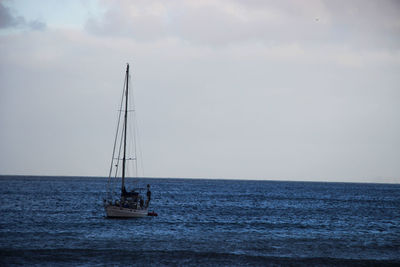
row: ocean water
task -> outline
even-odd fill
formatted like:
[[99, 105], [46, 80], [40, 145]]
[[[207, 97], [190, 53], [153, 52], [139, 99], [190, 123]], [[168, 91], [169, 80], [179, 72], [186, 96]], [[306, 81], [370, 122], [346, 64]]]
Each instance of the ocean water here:
[[135, 219], [106, 219], [101, 200], [105, 195], [107, 178], [59, 177], [27, 177], [1, 176], [0, 181], [0, 266], [26, 265], [51, 266], [57, 265], [74, 266], [99, 266], [108, 265], [150, 266], [154, 265], [223, 266], [336, 265], [374, 265], [381, 266], [400, 265], [400, 185], [386, 184], [325, 183], [184, 179], [139, 179], [140, 184], [151, 183], [152, 195], [151, 209], [158, 213], [158, 217], [150, 217]]

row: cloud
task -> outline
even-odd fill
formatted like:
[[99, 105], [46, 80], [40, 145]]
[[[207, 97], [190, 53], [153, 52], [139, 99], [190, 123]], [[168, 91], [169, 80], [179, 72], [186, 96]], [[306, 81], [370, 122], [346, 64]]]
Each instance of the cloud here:
[[0, 30], [3, 29], [18, 28], [34, 30], [43, 30], [47, 27], [45, 23], [38, 20], [34, 20], [28, 21], [23, 17], [14, 15], [13, 13], [8, 7], [4, 6], [2, 2], [0, 2]]
[[14, 27], [22, 23], [24, 23], [24, 19], [21, 17], [14, 17], [11, 13], [9, 9], [10, 8], [5, 7], [1, 1], [0, 3], [0, 29], [5, 28]]
[[34, 20], [27, 23], [27, 24], [30, 29], [34, 30], [38, 30], [40, 31], [46, 29], [46, 24], [38, 20]]
[[253, 42], [260, 42], [268, 44], [282, 44], [301, 43], [305, 44], [346, 43], [357, 49], [361, 48], [368, 49], [372, 47], [391, 47], [396, 49], [400, 47], [400, 9], [398, 3], [391, 1], [364, 1], [336, 2], [319, 0], [309, 1], [244, 1], [240, 0], [232, 1], [225, 0], [213, 1], [164, 1], [152, 0], [148, 1], [121, 1], [115, 2], [103, 1], [106, 11], [102, 17], [89, 19], [85, 29], [94, 34], [125, 37], [140, 41], [152, 41], [167, 38], [176, 38], [193, 44], [208, 45], [228, 45], [236, 43]]
[[[118, 36], [123, 36], [142, 41], [155, 40], [165, 38], [175, 38], [197, 44], [223, 45], [238, 42], [245, 42], [250, 40], [273, 41], [277, 35], [284, 39], [290, 39], [288, 29], [277, 29], [287, 24], [288, 16], [284, 11], [272, 6], [268, 7], [248, 6], [241, 2], [229, 1], [171, 1], [167, 2], [155, 1], [140, 2], [136, 1], [123, 1], [119, 2], [105, 2], [107, 10], [102, 18], [89, 20], [86, 27], [89, 32], [105, 35]], [[310, 17], [309, 22], [314, 24], [314, 17]]]

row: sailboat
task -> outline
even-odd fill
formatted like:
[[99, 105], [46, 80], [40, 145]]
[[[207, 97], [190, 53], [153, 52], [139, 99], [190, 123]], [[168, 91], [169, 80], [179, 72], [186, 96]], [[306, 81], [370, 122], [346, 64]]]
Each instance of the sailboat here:
[[[137, 167], [136, 144], [133, 144], [132, 148], [134, 152], [133, 158], [128, 155], [127, 146], [128, 118], [128, 113], [135, 111], [133, 110], [128, 110], [129, 94], [129, 64], [127, 64], [124, 82], [124, 87], [119, 111], [117, 128], [112, 156], [107, 189], [107, 196], [103, 201], [104, 207], [107, 217], [112, 218], [125, 218], [144, 217], [149, 215], [148, 210], [151, 197], [150, 184], [147, 185], [146, 201], [140, 193], [141, 188], [133, 188], [130, 192], [126, 188], [128, 161], [135, 161], [133, 165], [137, 175]], [[113, 187], [113, 181], [119, 181], [119, 176], [120, 174], [120, 194], [115, 194], [115, 184]], [[136, 143], [135, 131], [133, 131], [133, 142]], [[120, 163], [122, 160], [122, 168], [120, 168]], [[133, 106], [133, 101], [131, 101], [131, 106]], [[136, 125], [128, 125], [133, 127]]]

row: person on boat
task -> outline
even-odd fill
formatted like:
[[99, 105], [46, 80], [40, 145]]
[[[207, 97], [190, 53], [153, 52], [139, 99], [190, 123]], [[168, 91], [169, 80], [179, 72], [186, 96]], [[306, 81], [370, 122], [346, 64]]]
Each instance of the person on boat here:
[[143, 208], [144, 203], [143, 198], [140, 198], [140, 207]]
[[147, 188], [147, 196], [146, 205], [146, 209], [149, 205], [149, 203], [151, 199], [151, 195], [150, 186], [148, 183]]
[[127, 191], [124, 185], [122, 189], [121, 195], [124, 196], [127, 194]]

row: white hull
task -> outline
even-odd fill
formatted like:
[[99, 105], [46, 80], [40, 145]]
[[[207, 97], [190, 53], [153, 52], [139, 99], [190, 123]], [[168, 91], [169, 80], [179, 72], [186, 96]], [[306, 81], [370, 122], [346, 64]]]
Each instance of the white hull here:
[[148, 216], [148, 209], [135, 209], [127, 208], [111, 205], [105, 205], [105, 209], [107, 216], [107, 217], [114, 218], [133, 218], [144, 217]]

